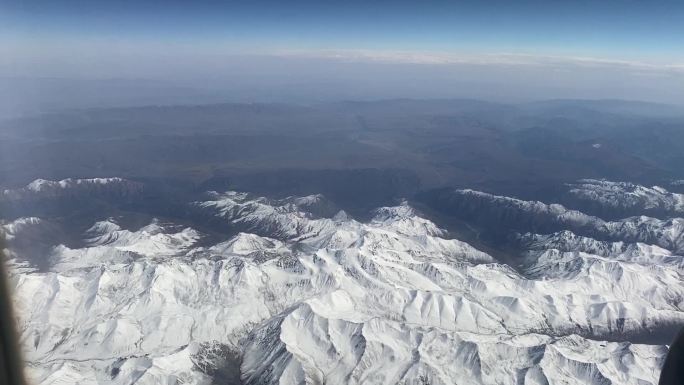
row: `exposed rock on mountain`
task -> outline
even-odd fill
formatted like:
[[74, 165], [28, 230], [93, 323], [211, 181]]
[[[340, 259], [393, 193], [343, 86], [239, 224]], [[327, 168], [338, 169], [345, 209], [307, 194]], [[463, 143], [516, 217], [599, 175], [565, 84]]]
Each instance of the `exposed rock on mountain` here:
[[[642, 216], [611, 222], [563, 207], [459, 189], [453, 193], [448, 210], [481, 226], [495, 223], [507, 231], [528, 229], [515, 239], [522, 251], [519, 267], [498, 262], [492, 255], [455, 238], [406, 203], [377, 209], [369, 221], [358, 221], [341, 212], [329, 217], [314, 213], [325, 197], [268, 199], [235, 192], [211, 193], [208, 200], [189, 203], [193, 210], [243, 230], [223, 241], [208, 244], [200, 242], [205, 234], [191, 227], [158, 220], [136, 229], [125, 229], [115, 218], [95, 220], [81, 236], [83, 248], [54, 244], [49, 250], [50, 267], [37, 272], [18, 253], [11, 254], [14, 270], [11, 278], [30, 374], [37, 384], [77, 383], [146, 384], [172, 383], [327, 384], [655, 384], [668, 348], [661, 343], [634, 343], [639, 337], [684, 324], [684, 263], [681, 254], [681, 219], [661, 220]], [[15, 242], [26, 228], [41, 225], [46, 219], [24, 218], [5, 223], [5, 230]]]
[[595, 180], [587, 179], [569, 185], [568, 200], [575, 201], [586, 209], [599, 213], [624, 216], [648, 213], [656, 215], [684, 215], [684, 194], [673, 193], [660, 186], [647, 187], [627, 182], [614, 182], [603, 180]]

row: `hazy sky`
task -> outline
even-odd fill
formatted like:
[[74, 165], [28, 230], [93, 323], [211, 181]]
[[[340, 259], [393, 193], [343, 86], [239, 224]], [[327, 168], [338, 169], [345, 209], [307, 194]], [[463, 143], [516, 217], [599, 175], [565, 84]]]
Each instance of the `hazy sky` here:
[[337, 87], [337, 98], [370, 95], [374, 97], [488, 97], [520, 95], [531, 98], [566, 97], [618, 97], [675, 102], [684, 97], [684, 1], [386, 1], [292, 1], [62, 0], [0, 0], [0, 77], [57, 77], [83, 79], [147, 79], [203, 88], [253, 90], [257, 99], [261, 88], [275, 87], [285, 95], [296, 87], [301, 94], [327, 92], [326, 98], [335, 98], [335, 92], [326, 87]]

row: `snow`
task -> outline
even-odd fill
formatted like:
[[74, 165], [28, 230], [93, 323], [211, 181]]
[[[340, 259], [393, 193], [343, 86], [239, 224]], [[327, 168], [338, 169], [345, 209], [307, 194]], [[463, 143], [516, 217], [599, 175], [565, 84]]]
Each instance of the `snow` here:
[[684, 194], [672, 193], [662, 187], [658, 186], [647, 187], [632, 183], [626, 182], [616, 182], [601, 180], [586, 179], [570, 185], [569, 194], [580, 200], [595, 202], [603, 206], [614, 208], [636, 208], [644, 210], [653, 209], [658, 209], [674, 213], [684, 213]]
[[74, 179], [69, 178], [58, 181], [53, 181], [42, 179], [37, 179], [28, 184], [25, 188], [27, 190], [38, 192], [48, 189], [65, 189], [77, 185], [92, 184], [103, 185], [113, 183], [119, 183], [125, 181], [121, 178], [103, 178], [81, 179]]
[[11, 240], [15, 238], [19, 232], [26, 228], [31, 226], [41, 224], [41, 219], [37, 217], [22, 217], [13, 221], [3, 224], [2, 225], [2, 230], [4, 234], [6, 240]]
[[72, 196], [78, 192], [89, 191], [96, 193], [101, 193], [109, 190], [121, 194], [127, 194], [140, 191], [142, 184], [121, 178], [117, 177], [105, 178], [75, 179], [69, 178], [57, 181], [41, 179], [37, 179], [31, 182], [22, 188], [3, 190], [0, 199], [13, 201], [17, 200], [32, 199], [46, 199], [58, 197]]
[[[97, 222], [83, 235], [84, 247], [74, 249], [59, 244], [51, 249], [49, 272], [14, 269], [11, 279], [30, 378], [37, 384], [79, 383], [84, 384], [207, 384], [212, 382], [211, 372], [197, 362], [204, 345], [221, 346], [240, 355], [240, 373], [245, 384], [421, 384], [655, 384], [668, 347], [604, 341], [670, 324], [684, 324], [684, 270], [677, 243], [683, 227], [680, 218], [667, 221], [642, 216], [609, 223], [560, 206], [491, 196], [470, 190], [465, 192], [561, 218], [562, 223], [580, 223], [625, 239], [614, 241], [598, 240], [566, 230], [550, 234], [525, 234], [518, 237], [529, 252], [519, 272], [465, 242], [448, 238], [445, 232], [406, 203], [377, 209], [373, 218], [365, 224], [340, 213], [333, 218], [316, 218], [305, 209], [315, 198], [272, 200], [236, 192], [212, 193], [208, 201], [192, 203], [197, 210], [247, 229], [224, 242], [198, 247], [199, 231], [154, 221], [137, 230], [126, 230], [112, 219]], [[14, 229], [33, 218], [6, 225]]]

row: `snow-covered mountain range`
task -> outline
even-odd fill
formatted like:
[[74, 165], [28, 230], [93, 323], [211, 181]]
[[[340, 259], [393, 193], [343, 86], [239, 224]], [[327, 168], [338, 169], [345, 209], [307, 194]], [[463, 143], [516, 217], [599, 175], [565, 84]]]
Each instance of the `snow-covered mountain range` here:
[[5, 189], [0, 192], [0, 201], [30, 200], [34, 199], [43, 201], [58, 198], [78, 197], [85, 193], [94, 194], [98, 194], [102, 196], [125, 196], [137, 194], [142, 191], [143, 184], [121, 178], [116, 177], [112, 178], [70, 179], [72, 178], [55, 181], [41, 179], [37, 179], [20, 189]]
[[603, 180], [597, 180], [585, 179], [569, 185], [568, 197], [572, 200], [576, 200], [584, 204], [587, 208], [594, 209], [608, 213], [612, 212], [618, 214], [627, 213], [640, 214], [649, 213], [653, 214], [664, 213], [672, 215], [684, 215], [684, 194], [671, 192], [660, 186], [647, 187], [627, 182], [615, 182]]
[[[370, 220], [358, 221], [341, 211], [327, 216], [333, 204], [320, 195], [271, 199], [238, 192], [210, 192], [201, 200], [187, 202], [188, 211], [201, 214], [237, 231], [218, 241], [185, 222], [159, 218], [135, 227], [120, 217], [94, 218], [75, 243], [51, 245], [45, 256], [47, 267], [39, 268], [16, 252], [16, 244], [51, 222], [53, 218], [23, 217], [4, 220], [18, 319], [31, 379], [37, 384], [395, 384], [656, 384], [668, 347], [652, 338], [684, 325], [684, 219], [639, 216], [610, 221], [556, 204], [527, 201], [469, 190], [451, 191], [443, 209], [478, 227], [500, 226], [517, 247], [516, 263], [502, 262], [485, 249], [460, 240], [405, 201], [375, 210]], [[653, 199], [647, 189], [626, 184], [583, 181], [570, 187], [579, 194], [599, 202], [619, 200], [637, 190], [670, 210], [674, 194], [658, 188]], [[50, 181], [28, 185], [32, 195], [54, 190]], [[623, 202], [625, 206], [649, 208], [643, 200]], [[61, 188], [78, 188], [82, 181]], [[114, 178], [107, 183], [128, 183]]]

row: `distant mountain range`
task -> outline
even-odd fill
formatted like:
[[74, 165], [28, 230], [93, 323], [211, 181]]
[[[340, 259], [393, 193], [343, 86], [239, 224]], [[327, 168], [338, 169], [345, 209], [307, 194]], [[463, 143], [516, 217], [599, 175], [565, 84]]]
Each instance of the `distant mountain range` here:
[[261, 194], [298, 195], [323, 194], [346, 205], [348, 210], [365, 204], [364, 209], [390, 204], [393, 199], [412, 196], [417, 192], [444, 187], [470, 188], [501, 195], [514, 195], [534, 200], [554, 197], [565, 189], [564, 184], [583, 179], [609, 179], [648, 185], [667, 185], [670, 181], [683, 179], [684, 111], [679, 107], [639, 102], [607, 100], [600, 101], [562, 100], [522, 104], [507, 104], [468, 100], [423, 100], [399, 99], [367, 102], [336, 102], [305, 105], [283, 104], [200, 104], [63, 110], [0, 121], [0, 142], [3, 146], [3, 160], [0, 164], [0, 187], [16, 189], [36, 179], [98, 178], [114, 175], [137, 181], [163, 182], [171, 189], [183, 184], [192, 189], [231, 189]]

